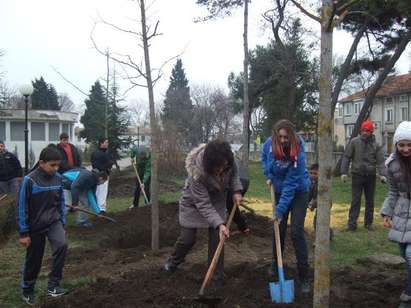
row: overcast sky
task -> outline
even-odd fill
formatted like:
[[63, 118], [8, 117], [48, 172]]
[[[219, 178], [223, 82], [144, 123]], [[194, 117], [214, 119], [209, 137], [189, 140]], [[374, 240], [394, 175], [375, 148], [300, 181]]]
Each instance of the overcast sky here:
[[[6, 72], [5, 78], [11, 86], [17, 87], [41, 76], [54, 85], [59, 93], [67, 93], [79, 107], [86, 98], [61, 78], [51, 67], [56, 68], [67, 78], [87, 92], [97, 79], [104, 77], [106, 71], [105, 60], [93, 47], [90, 36], [94, 24], [99, 15], [106, 20], [122, 27], [139, 31], [140, 27], [137, 22], [139, 10], [135, 2], [126, 0], [1, 0], [0, 19], [0, 47], [7, 54], [0, 60], [1, 70]], [[198, 7], [195, 0], [156, 0], [148, 10], [149, 22], [154, 23], [160, 19], [159, 30], [163, 35], [152, 41], [151, 52], [152, 67], [158, 67], [167, 59], [180, 54], [189, 80], [191, 84], [206, 83], [226, 87], [227, 75], [232, 71], [239, 73], [242, 69], [243, 54], [242, 43], [242, 9], [235, 12], [233, 16], [206, 23], [193, 23], [194, 19], [205, 14], [205, 9]], [[142, 60], [142, 52], [135, 38], [112, 30], [99, 23], [94, 32], [95, 41], [103, 50], [107, 48], [111, 51], [133, 55], [137, 62]], [[270, 5], [271, 1], [265, 0], [253, 0], [250, 6], [249, 45], [250, 49], [259, 44], [267, 44], [270, 32], [263, 29], [261, 14]], [[155, 91], [156, 102], [161, 102], [168, 84], [170, 72], [175, 60], [164, 68], [164, 76], [157, 85]], [[345, 54], [349, 46], [350, 36], [344, 33], [337, 33], [334, 37], [334, 54]], [[146, 101], [147, 93], [146, 88], [129, 92], [127, 99], [132, 100]], [[396, 67], [399, 72], [407, 72], [409, 68], [409, 53], [406, 51]], [[120, 86], [123, 91], [129, 87], [129, 82], [121, 81]]]

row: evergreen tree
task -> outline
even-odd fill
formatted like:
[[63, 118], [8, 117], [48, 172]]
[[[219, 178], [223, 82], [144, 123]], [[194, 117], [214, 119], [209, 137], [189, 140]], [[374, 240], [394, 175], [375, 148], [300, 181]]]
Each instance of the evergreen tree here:
[[89, 97], [85, 101], [86, 109], [83, 115], [79, 121], [84, 125], [84, 129], [80, 133], [81, 137], [85, 138], [87, 143], [97, 143], [99, 138], [104, 137], [105, 123], [105, 107], [106, 99], [104, 91], [99, 81], [96, 81], [92, 87], [90, 91]]
[[54, 86], [46, 83], [43, 77], [40, 77], [40, 79], [36, 79], [32, 82], [33, 88], [33, 92], [31, 96], [32, 106], [33, 109], [58, 110], [61, 110], [58, 101], [58, 96]]
[[193, 107], [190, 95], [190, 90], [181, 59], [178, 59], [172, 71], [170, 79], [170, 83], [166, 93], [166, 97], [164, 101], [164, 106], [162, 112], [162, 118], [164, 126], [173, 126], [182, 137], [184, 141], [187, 145], [192, 143], [191, 132], [192, 131]]

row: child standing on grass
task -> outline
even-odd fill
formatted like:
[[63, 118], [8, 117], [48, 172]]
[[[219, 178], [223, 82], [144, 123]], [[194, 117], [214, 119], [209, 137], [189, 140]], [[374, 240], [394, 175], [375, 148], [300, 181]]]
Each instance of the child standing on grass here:
[[49, 241], [51, 246], [53, 260], [52, 269], [48, 277], [48, 295], [55, 297], [65, 294], [66, 290], [58, 286], [61, 280], [67, 248], [64, 226], [65, 224], [65, 205], [62, 186], [62, 178], [57, 172], [61, 159], [61, 155], [56, 147], [50, 145], [42, 150], [39, 159], [38, 167], [24, 177], [23, 183], [20, 188], [18, 204], [17, 219], [20, 236], [19, 243], [27, 249], [26, 254], [21, 285], [22, 291], [22, 298], [24, 302], [30, 305], [34, 305], [35, 301], [34, 293], [35, 283], [41, 268], [45, 245], [46, 237]]
[[405, 121], [400, 123], [395, 132], [394, 136], [395, 152], [387, 159], [386, 163], [389, 186], [389, 191], [382, 208], [381, 213], [385, 227], [391, 228], [388, 235], [389, 239], [398, 243], [402, 257], [406, 260], [408, 280], [406, 288], [402, 293], [400, 297], [400, 301], [411, 303], [411, 191], [411, 122]]

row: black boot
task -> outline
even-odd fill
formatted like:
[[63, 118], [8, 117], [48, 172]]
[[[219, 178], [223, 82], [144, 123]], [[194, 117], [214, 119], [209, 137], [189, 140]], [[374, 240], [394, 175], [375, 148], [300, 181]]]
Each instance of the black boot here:
[[304, 295], [305, 295], [309, 294], [311, 290], [311, 285], [308, 276], [308, 266], [301, 266], [303, 267], [298, 267], [298, 272], [299, 276], [301, 293]]

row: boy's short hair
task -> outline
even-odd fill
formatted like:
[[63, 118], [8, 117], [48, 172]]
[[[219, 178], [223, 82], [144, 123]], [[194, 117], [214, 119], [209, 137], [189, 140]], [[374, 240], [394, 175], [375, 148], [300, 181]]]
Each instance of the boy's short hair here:
[[92, 168], [92, 172], [96, 175], [97, 178], [101, 178], [100, 177], [104, 179], [105, 180], [107, 180], [108, 176], [106, 171], [101, 171], [98, 169], [94, 168], [93, 170]]
[[50, 144], [40, 152], [39, 160], [44, 161], [42, 162], [55, 161], [62, 160], [62, 156], [56, 145], [52, 144]]
[[60, 134], [59, 139], [60, 140], [65, 139], [69, 139], [69, 137], [67, 133], [65, 132], [64, 132]]
[[319, 170], [319, 164], [317, 163], [313, 163], [310, 167], [309, 171], [310, 170]]
[[99, 146], [105, 142], [105, 141], [109, 139], [105, 137], [102, 137], [98, 139], [98, 146]]

